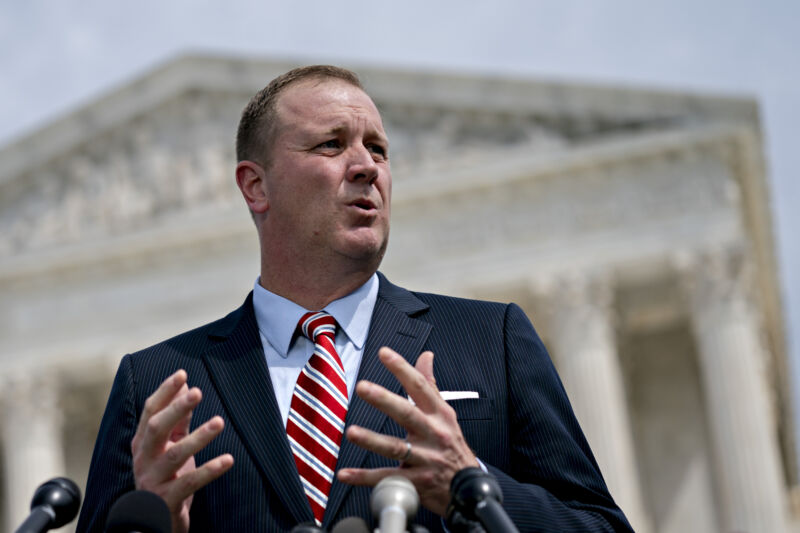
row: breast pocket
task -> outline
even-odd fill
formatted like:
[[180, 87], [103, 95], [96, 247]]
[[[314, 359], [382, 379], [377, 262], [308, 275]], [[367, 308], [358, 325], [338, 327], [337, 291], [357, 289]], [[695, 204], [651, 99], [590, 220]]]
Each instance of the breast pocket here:
[[491, 460], [492, 456], [491, 444], [492, 436], [498, 430], [494, 412], [494, 402], [487, 398], [470, 398], [447, 401], [449, 405], [455, 410], [458, 422], [465, 439], [477, 457], [484, 461]]
[[491, 399], [485, 398], [468, 398], [451, 400], [447, 402], [455, 411], [459, 421], [474, 420], [489, 420], [493, 418], [493, 403]]

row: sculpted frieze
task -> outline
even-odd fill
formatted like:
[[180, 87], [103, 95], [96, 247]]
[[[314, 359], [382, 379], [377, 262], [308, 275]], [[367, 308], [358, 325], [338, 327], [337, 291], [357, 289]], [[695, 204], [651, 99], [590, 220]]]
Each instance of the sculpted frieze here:
[[434, 166], [440, 161], [466, 157], [475, 152], [491, 152], [500, 149], [539, 151], [560, 147], [565, 144], [560, 132], [535, 116], [462, 109], [429, 108], [420, 106], [383, 104], [379, 103], [384, 119], [385, 126], [390, 136], [395, 170], [405, 179], [415, 179], [419, 169]]
[[202, 110], [208, 107], [241, 107], [231, 105], [230, 98], [212, 98], [210, 102], [177, 99], [76, 149], [27, 172], [18, 179], [25, 186], [6, 187], [0, 207], [0, 220], [6, 229], [0, 237], [0, 253], [13, 254], [24, 250], [68, 243], [98, 235], [113, 235], [156, 223], [159, 218], [196, 205], [207, 205], [231, 202], [236, 198], [236, 189], [231, 177], [234, 158], [230, 132], [235, 130], [237, 111], [230, 111], [229, 117], [219, 123], [218, 113]]
[[[671, 120], [661, 116], [649, 119], [612, 118], [582, 114], [545, 115], [541, 114], [452, 107], [448, 108], [379, 102], [385, 125], [392, 141], [392, 152], [403, 156], [397, 159], [403, 168], [429, 165], [439, 159], [468, 154], [473, 151], [491, 151], [500, 148], [523, 149], [533, 152], [539, 152], [583, 144], [621, 135], [640, 134], [647, 131], [657, 131], [676, 126], [677, 119]], [[414, 173], [408, 173], [409, 180], [414, 177]]]
[[736, 185], [728, 167], [711, 155], [696, 154], [684, 157], [668, 156], [643, 160], [628, 160], [575, 172], [540, 176], [491, 186], [493, 176], [488, 175], [486, 188], [461, 191], [456, 190], [441, 196], [418, 198], [394, 210], [395, 226], [404, 229], [392, 236], [410, 241], [404, 244], [392, 243], [396, 247], [420, 247], [439, 255], [467, 255], [496, 248], [500, 255], [505, 247], [516, 245], [565, 245], [575, 239], [635, 231], [650, 232], [656, 240], [676, 221], [685, 221], [696, 215], [736, 211], [730, 189]]

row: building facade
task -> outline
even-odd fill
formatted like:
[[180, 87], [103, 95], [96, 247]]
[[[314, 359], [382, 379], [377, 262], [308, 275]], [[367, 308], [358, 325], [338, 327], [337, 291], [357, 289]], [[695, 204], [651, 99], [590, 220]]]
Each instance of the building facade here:
[[[617, 87], [356, 68], [381, 111], [391, 141], [394, 181], [392, 235], [382, 270], [393, 281], [413, 289], [518, 303], [524, 308], [545, 340], [613, 495], [639, 532], [779, 532], [800, 529], [791, 505], [797, 481], [787, 357], [757, 104], [749, 99]], [[293, 64], [217, 57], [185, 57], [173, 61], [0, 150], [0, 455], [2, 521], [10, 531], [24, 518], [36, 485], [62, 474], [84, 484], [96, 431], [120, 356], [219, 317], [238, 306], [254, 283], [259, 267], [257, 236], [234, 183], [234, 138], [239, 115], [251, 95]]]

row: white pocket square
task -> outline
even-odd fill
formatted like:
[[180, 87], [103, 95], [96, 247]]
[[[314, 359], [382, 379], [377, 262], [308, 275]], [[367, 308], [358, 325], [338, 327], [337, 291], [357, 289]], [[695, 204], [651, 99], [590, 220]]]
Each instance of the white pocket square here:
[[447, 401], [464, 399], [479, 398], [479, 395], [477, 391], [440, 391], [440, 394], [443, 399]]
[[[465, 399], [475, 399], [479, 398], [479, 393], [476, 391], [440, 391], [440, 396], [446, 401]], [[409, 397], [408, 399], [411, 404], [416, 405], [413, 399]]]

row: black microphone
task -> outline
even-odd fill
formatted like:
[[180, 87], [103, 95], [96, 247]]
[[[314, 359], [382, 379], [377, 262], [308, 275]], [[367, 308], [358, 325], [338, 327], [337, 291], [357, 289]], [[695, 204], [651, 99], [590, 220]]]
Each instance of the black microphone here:
[[15, 533], [41, 533], [65, 525], [74, 519], [80, 507], [81, 495], [80, 490], [74, 482], [64, 477], [58, 477], [45, 482], [36, 489], [31, 504], [31, 512], [28, 517], [19, 527]]
[[309, 521], [298, 524], [291, 529], [290, 533], [325, 533], [325, 530], [315, 524], [317, 522]]
[[479, 468], [471, 467], [462, 470], [456, 473], [451, 482], [451, 504], [448, 510], [448, 519], [453, 510], [458, 511], [468, 520], [476, 520], [482, 524], [487, 533], [519, 533], [517, 529], [501, 505], [502, 499], [502, 491], [496, 479]]
[[106, 533], [130, 533], [134, 532], [147, 533], [171, 533], [172, 529], [170, 511], [165, 501], [159, 496], [152, 492], [141, 490], [135, 490], [125, 494], [118, 499], [111, 508], [106, 523]]
[[358, 517], [347, 517], [338, 522], [331, 531], [331, 533], [370, 533], [370, 530], [365, 521]]
[[373, 517], [379, 521], [379, 529], [381, 533], [405, 533], [408, 522], [416, 513], [419, 505], [419, 497], [414, 486], [407, 478], [395, 475], [384, 478], [373, 489], [370, 501]]

